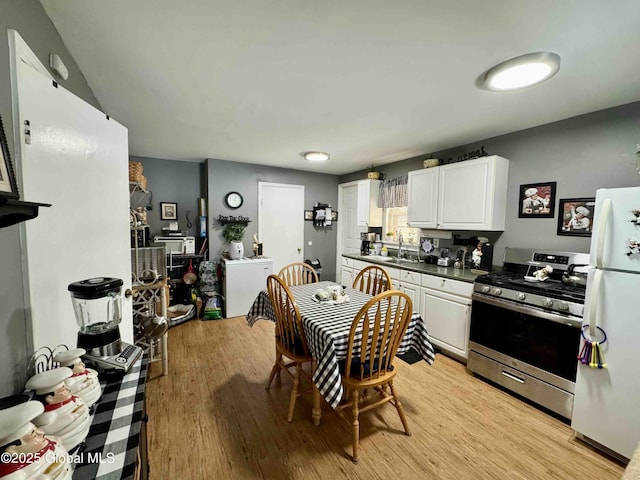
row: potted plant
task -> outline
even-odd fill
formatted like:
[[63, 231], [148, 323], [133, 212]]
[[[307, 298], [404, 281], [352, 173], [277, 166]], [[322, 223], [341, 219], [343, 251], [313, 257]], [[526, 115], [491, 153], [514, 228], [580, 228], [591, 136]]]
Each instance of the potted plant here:
[[239, 223], [230, 223], [224, 226], [223, 237], [226, 242], [230, 244], [229, 255], [231, 259], [237, 260], [243, 257], [244, 250], [242, 242], [246, 226]]

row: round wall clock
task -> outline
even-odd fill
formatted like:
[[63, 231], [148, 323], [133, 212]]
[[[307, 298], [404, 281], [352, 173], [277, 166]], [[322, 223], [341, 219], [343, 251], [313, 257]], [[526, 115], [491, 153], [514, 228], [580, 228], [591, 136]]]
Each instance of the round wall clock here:
[[243, 198], [241, 194], [237, 192], [230, 192], [226, 194], [225, 199], [225, 204], [226, 204], [228, 208], [235, 209], [239, 208], [243, 203]]

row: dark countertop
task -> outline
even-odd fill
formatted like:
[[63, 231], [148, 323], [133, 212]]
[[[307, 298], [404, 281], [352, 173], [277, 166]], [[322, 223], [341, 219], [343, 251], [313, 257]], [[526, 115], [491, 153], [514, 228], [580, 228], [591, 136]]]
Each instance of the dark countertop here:
[[454, 279], [470, 283], [473, 283], [478, 276], [486, 273], [468, 269], [456, 269], [452, 267], [443, 267], [422, 262], [405, 262], [397, 263], [393, 261], [389, 261], [379, 260], [370, 256], [365, 256], [353, 254], [342, 254], [343, 257], [375, 264], [427, 274], [447, 278]]

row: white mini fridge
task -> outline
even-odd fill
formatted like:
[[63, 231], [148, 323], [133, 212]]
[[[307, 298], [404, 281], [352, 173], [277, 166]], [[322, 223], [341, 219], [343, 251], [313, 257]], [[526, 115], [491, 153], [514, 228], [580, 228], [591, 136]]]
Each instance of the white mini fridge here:
[[640, 441], [640, 316], [638, 310], [638, 296], [640, 292], [640, 187], [597, 190], [595, 212], [590, 212], [593, 223], [592, 238], [590, 252], [590, 266], [583, 323], [583, 335], [601, 343], [603, 358], [593, 364], [605, 364], [604, 368], [592, 368], [587, 364], [579, 363], [578, 368], [572, 422], [572, 427], [580, 437], [617, 456], [630, 458]]
[[254, 301], [260, 292], [266, 289], [266, 280], [269, 275], [273, 273], [273, 260], [270, 258], [261, 258], [255, 259], [246, 257], [239, 260], [223, 259], [223, 294], [225, 301], [225, 318], [229, 318], [239, 316], [245, 316], [248, 312]]

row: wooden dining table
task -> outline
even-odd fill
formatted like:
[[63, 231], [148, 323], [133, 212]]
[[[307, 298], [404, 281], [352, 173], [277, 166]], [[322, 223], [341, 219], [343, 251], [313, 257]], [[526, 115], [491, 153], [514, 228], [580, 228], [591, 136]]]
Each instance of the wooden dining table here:
[[[297, 303], [306, 339], [315, 364], [312, 380], [314, 381], [312, 417], [315, 425], [319, 425], [321, 414], [320, 397], [324, 398], [329, 405], [335, 409], [341, 401], [343, 394], [343, 386], [338, 361], [346, 359], [349, 333], [353, 321], [357, 312], [373, 297], [368, 294], [348, 287], [343, 290], [349, 299], [343, 303], [320, 302], [315, 299], [315, 292], [319, 289], [337, 285], [333, 282], [323, 282], [289, 287]], [[413, 349], [430, 365], [435, 359], [435, 353], [429, 338], [424, 321], [419, 313], [414, 312], [406, 332], [396, 353], [403, 354]], [[258, 295], [246, 317], [250, 327], [259, 319], [275, 320], [275, 313], [266, 289]]]

